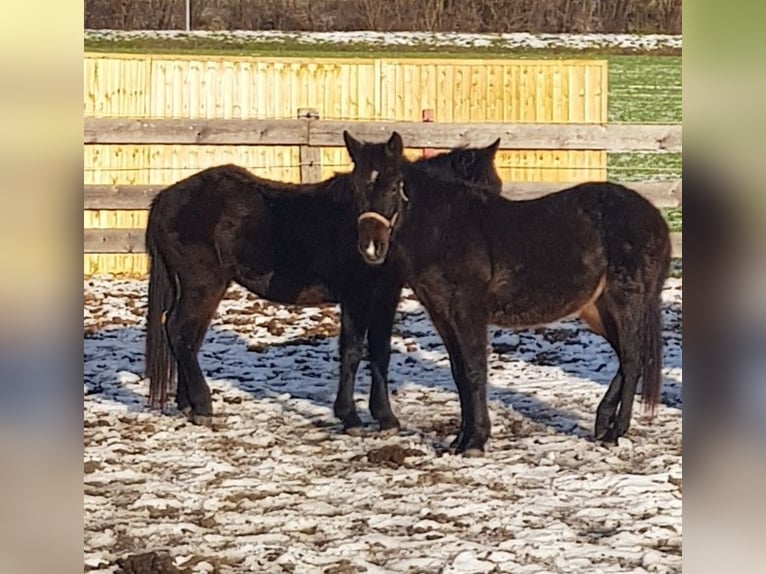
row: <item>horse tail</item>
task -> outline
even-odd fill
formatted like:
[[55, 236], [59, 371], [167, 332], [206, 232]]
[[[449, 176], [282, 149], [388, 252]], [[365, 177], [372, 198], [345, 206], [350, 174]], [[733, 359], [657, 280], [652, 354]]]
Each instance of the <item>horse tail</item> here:
[[644, 407], [653, 416], [656, 408], [660, 401], [662, 380], [661, 373], [662, 349], [662, 337], [660, 303], [660, 295], [652, 295], [649, 299], [644, 315], [644, 357], [642, 375], [642, 396]]
[[661, 398], [662, 377], [661, 373], [662, 361], [662, 332], [661, 299], [662, 288], [670, 270], [671, 256], [670, 238], [668, 232], [659, 266], [658, 281], [648, 298], [643, 317], [644, 327], [644, 357], [642, 375], [642, 396], [644, 407], [653, 416]]
[[173, 279], [168, 271], [166, 262], [161, 252], [156, 234], [156, 202], [154, 202], [149, 214], [145, 237], [147, 253], [150, 260], [148, 295], [148, 304], [145, 358], [145, 377], [150, 380], [149, 393], [149, 407], [159, 406], [162, 410], [167, 402], [170, 386], [175, 377], [176, 361], [169, 343], [165, 326], [166, 317], [175, 300], [176, 296]]

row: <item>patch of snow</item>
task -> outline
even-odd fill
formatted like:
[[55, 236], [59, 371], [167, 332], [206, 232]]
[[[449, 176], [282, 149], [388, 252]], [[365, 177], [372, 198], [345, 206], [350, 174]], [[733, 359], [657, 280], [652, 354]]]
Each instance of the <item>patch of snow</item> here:
[[489, 33], [475, 34], [451, 32], [387, 32], [365, 31], [325, 32], [250, 31], [236, 31], [134, 30], [85, 30], [85, 40], [190, 39], [207, 39], [230, 43], [253, 42], [295, 42], [308, 45], [320, 44], [354, 45], [379, 47], [392, 46], [420, 46], [426, 48], [452, 47], [475, 48], [493, 47], [504, 50], [523, 49], [558, 49], [579, 50], [593, 48], [619, 48], [639, 50], [682, 49], [682, 35], [644, 34], [571, 34]]
[[473, 551], [466, 550], [457, 555], [451, 564], [444, 571], [445, 574], [467, 573], [486, 573], [496, 568], [493, 562], [478, 559], [476, 555]]

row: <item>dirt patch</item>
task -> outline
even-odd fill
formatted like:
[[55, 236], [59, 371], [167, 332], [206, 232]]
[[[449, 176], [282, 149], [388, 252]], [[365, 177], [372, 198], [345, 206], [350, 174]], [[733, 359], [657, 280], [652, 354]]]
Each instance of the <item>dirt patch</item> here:
[[677, 487], [679, 491], [682, 491], [682, 480], [683, 479], [670, 476], [668, 478], [668, 482], [672, 484]]
[[491, 345], [491, 349], [493, 353], [500, 355], [507, 354], [511, 354], [515, 353], [519, 346], [519, 343], [493, 342]]
[[162, 519], [177, 520], [181, 515], [181, 510], [177, 508], [173, 507], [169, 507], [159, 508], [150, 507], [147, 509], [150, 520], [157, 520]]
[[436, 419], [430, 423], [430, 429], [423, 429], [435, 434], [440, 437], [446, 437], [456, 435], [460, 429], [460, 421], [456, 418], [452, 418], [446, 419]]
[[406, 458], [412, 456], [424, 456], [425, 453], [416, 449], [403, 448], [398, 445], [387, 445], [385, 446], [371, 450], [367, 454], [367, 460], [372, 464], [380, 466], [385, 466], [391, 468], [397, 468], [401, 466]]
[[118, 567], [117, 574], [189, 574], [187, 569], [182, 570], [176, 567], [170, 555], [164, 553], [162, 554], [152, 551], [128, 556], [128, 557], [117, 559], [116, 563]]
[[329, 326], [326, 330], [307, 329], [303, 335], [283, 342], [278, 344], [266, 342], [249, 343], [246, 351], [258, 353], [272, 351], [276, 348], [290, 348], [306, 346], [317, 346], [323, 343], [327, 339], [338, 335], [340, 330]]
[[328, 567], [323, 570], [323, 574], [356, 574], [360, 572], [360, 570], [348, 560], [345, 559], [334, 565]]
[[555, 351], [543, 351], [536, 354], [534, 358], [530, 361], [534, 364], [540, 366], [556, 366], [564, 362], [569, 362], [567, 361], [562, 361], [561, 357], [559, 353]]
[[276, 336], [280, 336], [284, 333], [285, 329], [282, 320], [275, 318], [270, 320], [264, 325], [268, 332], [272, 335]]
[[564, 342], [565, 343], [576, 340], [579, 332], [571, 329], [554, 329], [550, 328], [548, 329], [539, 329], [535, 330], [536, 334], [541, 336], [549, 342], [556, 343]]

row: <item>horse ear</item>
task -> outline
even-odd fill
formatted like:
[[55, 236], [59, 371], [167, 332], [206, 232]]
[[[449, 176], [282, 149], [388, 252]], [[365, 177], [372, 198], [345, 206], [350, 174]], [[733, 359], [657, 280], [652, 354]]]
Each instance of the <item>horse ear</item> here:
[[357, 163], [360, 156], [361, 149], [363, 144], [357, 140], [346, 130], [343, 131], [343, 136], [346, 148], [353, 162]]
[[486, 148], [484, 149], [493, 157], [494, 157], [499, 147], [501, 140], [499, 136], [495, 141]]
[[398, 132], [394, 131], [386, 144], [385, 149], [387, 154], [391, 157], [400, 157], [403, 152], [403, 142], [401, 136]]

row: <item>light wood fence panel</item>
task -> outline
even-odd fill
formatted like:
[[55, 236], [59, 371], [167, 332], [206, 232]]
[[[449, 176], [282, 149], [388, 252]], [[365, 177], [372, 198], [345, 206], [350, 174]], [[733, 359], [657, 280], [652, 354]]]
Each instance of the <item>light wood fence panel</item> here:
[[[362, 59], [324, 59], [157, 55], [86, 54], [84, 60], [84, 113], [85, 117], [238, 119], [257, 118], [295, 118], [299, 108], [316, 108], [321, 118], [420, 121], [424, 110], [433, 109], [435, 122], [606, 122], [607, 68], [605, 61]], [[206, 146], [157, 144], [137, 145], [87, 145], [84, 154], [86, 183], [118, 185], [159, 183], [168, 184], [208, 166], [231, 161], [240, 164], [265, 177], [293, 181], [300, 177], [298, 148], [291, 146]], [[567, 181], [606, 178], [606, 151], [596, 150], [503, 150], [497, 156], [498, 171], [505, 181]], [[85, 274], [103, 272], [133, 275], [145, 272], [144, 255], [85, 255]], [[85, 228], [142, 227], [146, 213], [88, 210], [85, 214]], [[329, 146], [320, 149], [321, 178], [351, 167], [344, 148]], [[413, 148], [407, 152], [413, 157], [421, 151]]]

